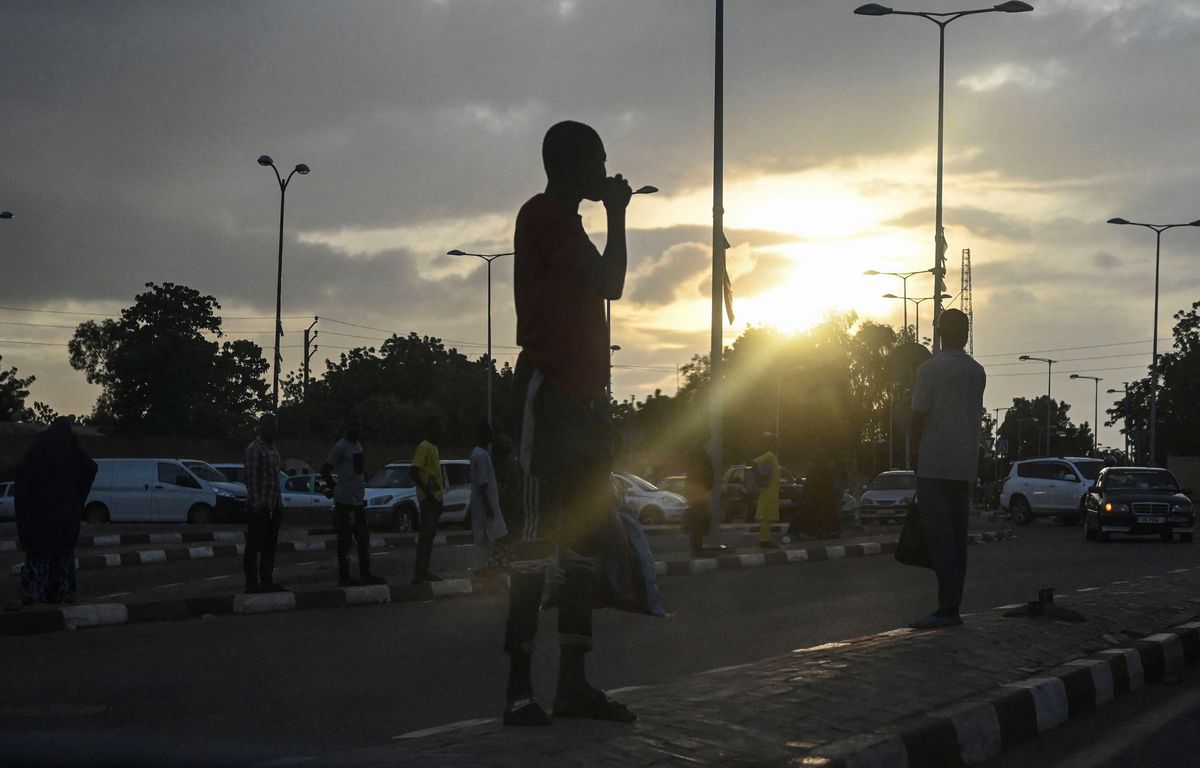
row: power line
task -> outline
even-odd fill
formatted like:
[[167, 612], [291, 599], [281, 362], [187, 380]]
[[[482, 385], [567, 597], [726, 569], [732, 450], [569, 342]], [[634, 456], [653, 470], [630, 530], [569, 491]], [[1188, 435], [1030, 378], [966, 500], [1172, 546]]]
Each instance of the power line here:
[[[1149, 340], [1117, 342], [1103, 344], [1034, 350], [1025, 350], [1002, 353], [995, 353], [975, 355], [975, 359], [994, 357], [1006, 357], [1017, 356], [1021, 354], [1058, 352], [1065, 351], [1071, 351], [1137, 344], [1149, 344], [1154, 340]], [[1161, 337], [1159, 341], [1170, 341], [1170, 337]]]

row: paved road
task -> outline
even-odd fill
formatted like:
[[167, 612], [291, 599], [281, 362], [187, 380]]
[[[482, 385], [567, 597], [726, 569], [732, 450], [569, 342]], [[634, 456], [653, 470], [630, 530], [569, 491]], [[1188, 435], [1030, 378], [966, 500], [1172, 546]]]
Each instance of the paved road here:
[[[310, 754], [387, 743], [394, 735], [466, 719], [495, 717], [501, 708], [507, 660], [499, 652], [505, 605], [503, 598], [469, 599], [109, 628], [3, 640], [0, 667], [8, 707], [0, 709], [0, 729], [46, 733], [58, 729], [112, 733], [114, 729], [143, 728], [170, 739], [252, 743], [289, 754]], [[930, 573], [899, 566], [886, 556], [667, 578], [662, 587], [673, 616], [663, 620], [604, 611], [596, 616], [598, 647], [591, 662], [596, 683], [610, 688], [661, 682], [708, 669], [750, 662], [793, 649], [895, 628], [930, 609], [935, 588]], [[1020, 540], [972, 548], [965, 611], [978, 612], [1031, 599], [1039, 586], [1054, 585], [1061, 594], [1195, 564], [1194, 546], [1145, 540], [1105, 544], [1085, 543], [1077, 529], [1037, 524], [1020, 530]], [[555, 652], [551, 627], [543, 626], [535, 684], [542, 699], [550, 700]]]

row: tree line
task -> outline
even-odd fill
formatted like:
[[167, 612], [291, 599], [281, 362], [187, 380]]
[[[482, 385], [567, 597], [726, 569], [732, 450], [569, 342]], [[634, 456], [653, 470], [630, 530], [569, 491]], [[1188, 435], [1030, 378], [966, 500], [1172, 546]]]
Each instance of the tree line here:
[[[912, 328], [902, 329], [837, 313], [810, 329], [790, 335], [768, 327], [750, 327], [723, 350], [723, 453], [729, 463], [759, 455], [769, 433], [777, 437], [784, 462], [800, 471], [815, 460], [833, 457], [866, 473], [903, 463], [909, 386], [919, 359]], [[259, 345], [247, 340], [225, 340], [217, 300], [185, 285], [150, 283], [117, 318], [79, 324], [69, 345], [69, 362], [101, 391], [87, 423], [113, 433], [164, 436], [215, 437], [248, 434], [259, 415], [270, 410], [269, 366]], [[334, 436], [347, 416], [358, 416], [369, 439], [414, 440], [426, 415], [438, 414], [445, 424], [447, 445], [466, 446], [486, 412], [486, 368], [493, 366], [494, 420], [498, 432], [511, 431], [514, 415], [511, 366], [468, 357], [438, 338], [411, 333], [345, 352], [306, 382], [298, 371], [284, 377], [279, 417], [282, 435]], [[667, 467], [707, 439], [711, 367], [708, 355], [696, 355], [684, 366], [678, 392], [613, 403], [622, 463], [628, 468]], [[1200, 415], [1194, 405], [1200, 390], [1200, 304], [1175, 314], [1174, 350], [1160, 356], [1159, 449], [1165, 453], [1200, 453]], [[988, 458], [994, 436], [1008, 442], [1007, 458], [1044, 453], [1046, 397], [1015, 399], [999, 426], [985, 413], [983, 454]], [[0, 420], [48, 422], [56, 414], [43, 402], [25, 406], [34, 377], [0, 367]], [[1093, 426], [1073, 424], [1067, 403], [1051, 400], [1051, 451], [1080, 455], [1091, 450]], [[1134, 382], [1108, 414], [1134, 435], [1144, 434], [1149, 412], [1149, 377]]]

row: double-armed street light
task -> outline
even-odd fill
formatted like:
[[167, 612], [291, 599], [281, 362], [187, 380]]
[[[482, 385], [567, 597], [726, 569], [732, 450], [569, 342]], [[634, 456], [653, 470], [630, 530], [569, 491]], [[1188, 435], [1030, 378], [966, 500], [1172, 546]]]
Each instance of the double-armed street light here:
[[513, 252], [506, 252], [490, 254], [470, 253], [457, 249], [446, 252], [449, 256], [469, 256], [479, 258], [486, 262], [487, 268], [487, 356], [486, 363], [487, 371], [486, 386], [487, 408], [487, 422], [490, 426], [493, 422], [493, 387], [492, 324], [492, 262], [501, 257], [513, 255]]
[[1093, 380], [1094, 384], [1094, 410], [1093, 433], [1094, 440], [1093, 445], [1093, 454], [1098, 454], [1098, 385], [1103, 379], [1099, 377], [1077, 374], [1071, 374], [1068, 378], [1073, 379]]
[[906, 300], [904, 304], [904, 320], [903, 331], [906, 332], [908, 327], [907, 304], [907, 279], [918, 274], [933, 274], [936, 270], [930, 269], [907, 272], [882, 272], [874, 270], [867, 270], [862, 273], [868, 276], [876, 276], [881, 275], [898, 277], [902, 279], [902, 292], [903, 296]]
[[[944, 290], [945, 263], [944, 256], [946, 247], [943, 224], [943, 165], [945, 53], [945, 29], [948, 24], [964, 16], [996, 12], [1005, 13], [1031, 12], [1034, 8], [1028, 3], [1012, 0], [987, 8], [953, 12], [925, 12], [896, 10], [876, 3], [868, 3], [855, 9], [855, 15], [874, 16], [900, 15], [921, 17], [937, 25], [939, 29], [938, 125], [937, 136], [935, 239], [935, 257], [933, 271], [935, 275], [935, 295]], [[940, 348], [939, 320], [942, 309], [940, 300], [934, 302], [934, 329], [932, 337], [932, 351], [936, 353]]]
[[1200, 227], [1200, 219], [1186, 224], [1169, 224], [1165, 225], [1134, 222], [1118, 217], [1107, 220], [1109, 224], [1140, 226], [1153, 230], [1156, 234], [1154, 309], [1151, 376], [1151, 401], [1149, 423], [1149, 465], [1155, 466], [1157, 454], [1157, 402], [1158, 380], [1158, 329], [1159, 307], [1159, 286], [1161, 243], [1161, 233], [1172, 228], [1188, 226]]
[[[904, 299], [906, 309], [909, 302], [913, 303], [915, 307], [915, 337], [920, 344], [920, 338], [919, 309], [922, 302], [934, 299], [946, 299], [952, 297], [948, 294], [942, 293], [935, 297], [934, 296], [915, 298], [910, 298], [906, 296], [899, 296], [890, 293], [882, 295], [883, 298], [898, 299]], [[906, 319], [905, 331], [907, 328], [907, 311], [905, 312]]]
[[310, 167], [303, 163], [297, 164], [286, 178], [282, 176], [270, 156], [263, 154], [256, 160], [260, 166], [269, 167], [275, 172], [281, 193], [280, 205], [277, 275], [276, 310], [275, 321], [273, 379], [272, 395], [273, 401], [273, 413], [278, 427], [278, 396], [281, 358], [280, 339], [282, 335], [281, 314], [282, 271], [285, 203], [287, 186], [295, 174], [306, 175], [311, 171]]
[[1046, 429], [1046, 457], [1051, 455], [1050, 447], [1051, 435], [1052, 432], [1051, 427], [1052, 405], [1051, 395], [1052, 365], [1058, 361], [1047, 358], [1038, 357], [1027, 355], [1020, 355], [1019, 361], [1034, 361], [1047, 363], [1048, 368], [1047, 379]]

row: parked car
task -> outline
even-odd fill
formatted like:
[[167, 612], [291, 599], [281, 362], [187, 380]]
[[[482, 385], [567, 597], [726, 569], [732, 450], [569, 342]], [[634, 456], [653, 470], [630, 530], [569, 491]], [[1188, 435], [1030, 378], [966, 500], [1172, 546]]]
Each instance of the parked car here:
[[1027, 525], [1036, 517], [1056, 517], [1059, 523], [1066, 525], [1077, 524], [1081, 518], [1085, 497], [1105, 464], [1099, 459], [1076, 457], [1055, 457], [1020, 460], [1014, 463], [1002, 486], [1000, 500], [1001, 507], [1012, 515], [1013, 521], [1020, 525]]
[[[747, 484], [748, 477], [753, 470], [750, 465], [732, 465], [723, 475], [721, 487], [721, 499], [724, 522], [730, 522], [740, 519], [753, 522], [757, 501], [756, 485]], [[785, 467], [780, 466], [780, 515], [786, 518], [785, 511], [789, 513], [799, 505], [803, 489], [804, 479], [798, 479]]]
[[[280, 470], [279, 479], [281, 491], [281, 499], [284, 509], [332, 509], [334, 505], [331, 495], [326, 494], [323, 481], [319, 475], [311, 474], [290, 476]], [[244, 486], [246, 475], [244, 464], [239, 462], [221, 462], [211, 465], [229, 480], [240, 483]]]
[[237, 489], [223, 480], [214, 482], [198, 475], [192, 466], [208, 477], [222, 475], [204, 462], [175, 459], [121, 459], [97, 458], [98, 471], [85, 505], [83, 516], [88, 523], [153, 521], [204, 524], [213, 522], [218, 503], [237, 505]]
[[213, 466], [203, 461], [185, 459], [181, 462], [194, 474], [212, 486], [217, 496], [217, 504], [214, 510], [213, 522], [244, 522], [246, 518], [246, 505], [247, 491], [244, 483], [230, 480]]
[[1160, 535], [1163, 540], [1170, 541], [1177, 534], [1183, 542], [1192, 542], [1195, 518], [1193, 505], [1188, 497], [1192, 490], [1180, 487], [1173, 473], [1166, 469], [1143, 467], [1109, 467], [1102, 470], [1086, 495], [1084, 506], [1084, 533], [1086, 539], [1107, 542], [1114, 533], [1130, 535]]
[[916, 475], [914, 470], [888, 470], [878, 474], [866, 487], [857, 504], [858, 519], [861, 524], [892, 522], [903, 523], [909, 506], [916, 491]]
[[15, 520], [15, 506], [13, 493], [14, 483], [10, 481], [0, 483], [0, 520]]
[[280, 479], [282, 502], [285, 509], [325, 509], [332, 510], [335, 504], [331, 490], [327, 489], [324, 479], [319, 474], [305, 474], [289, 476], [281, 472]]
[[651, 525], [681, 522], [688, 503], [681, 495], [663, 490], [639, 476], [627, 473], [617, 472], [612, 475], [621, 494], [623, 505], [644, 524]]
[[[401, 531], [412, 530], [418, 517], [416, 490], [410, 475], [411, 462], [398, 462], [388, 464], [373, 475], [366, 484], [366, 510], [368, 523], [383, 525], [393, 530]], [[469, 527], [469, 521], [466, 514], [470, 496], [470, 472], [468, 460], [441, 460], [444, 490], [442, 523], [453, 523]]]
[[684, 494], [686, 489], [687, 479], [687, 475], [676, 475], [663, 478], [657, 485], [661, 489], [668, 492], [680, 495]]

